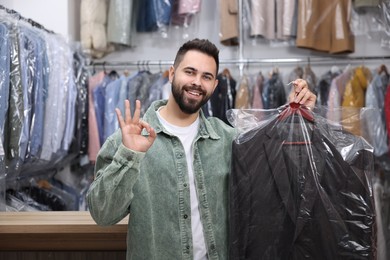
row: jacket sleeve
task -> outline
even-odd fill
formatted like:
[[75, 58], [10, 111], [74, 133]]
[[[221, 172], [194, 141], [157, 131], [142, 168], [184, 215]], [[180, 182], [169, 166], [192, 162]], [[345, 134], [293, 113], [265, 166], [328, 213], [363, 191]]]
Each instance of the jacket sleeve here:
[[95, 178], [89, 188], [87, 195], [87, 201], [90, 213], [98, 225], [111, 225], [115, 224], [125, 217], [130, 211], [130, 207], [133, 196], [133, 187], [139, 177], [140, 171], [140, 163], [145, 154], [140, 152], [133, 151], [127, 148], [122, 144], [121, 139], [117, 135], [121, 133], [119, 131], [107, 139], [98, 154], [95, 167]]

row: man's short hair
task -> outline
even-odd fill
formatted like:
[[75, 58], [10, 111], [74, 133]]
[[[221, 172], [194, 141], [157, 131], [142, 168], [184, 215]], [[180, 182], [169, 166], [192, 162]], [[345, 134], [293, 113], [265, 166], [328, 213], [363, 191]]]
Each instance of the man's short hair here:
[[216, 63], [216, 75], [217, 75], [219, 68], [219, 51], [218, 49], [213, 43], [206, 39], [201, 39], [195, 38], [195, 39], [188, 41], [182, 45], [179, 49], [175, 58], [174, 65], [175, 69], [177, 67], [182, 60], [184, 56], [188, 51], [192, 50], [196, 50], [201, 52], [209, 56], [213, 57]]

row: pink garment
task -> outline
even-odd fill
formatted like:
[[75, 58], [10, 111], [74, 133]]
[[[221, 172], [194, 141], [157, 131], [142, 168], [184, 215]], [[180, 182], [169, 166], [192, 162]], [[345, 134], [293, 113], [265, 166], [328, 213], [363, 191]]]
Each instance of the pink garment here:
[[99, 140], [99, 136], [94, 105], [93, 94], [93, 90], [104, 80], [105, 73], [102, 71], [90, 77], [88, 83], [88, 96], [89, 94], [88, 100], [89, 104], [88, 123], [88, 157], [90, 161], [94, 163], [96, 161], [97, 155], [100, 149], [101, 145]]
[[260, 73], [256, 76], [255, 81], [256, 79], [255, 84], [253, 88], [253, 92], [252, 107], [254, 109], [263, 109], [262, 95], [262, 91], [263, 87], [264, 79], [263, 75]]
[[179, 0], [178, 14], [182, 15], [183, 14], [194, 14], [199, 12], [201, 7], [201, 0]]
[[328, 109], [327, 118], [335, 123], [340, 123], [341, 119], [341, 105], [343, 100], [342, 99], [344, 94], [345, 88], [349, 80], [351, 79], [352, 75], [352, 71], [350, 67], [347, 67], [345, 71], [341, 74], [332, 80], [329, 93], [328, 100]]
[[[388, 145], [390, 148], [390, 91], [386, 91], [384, 105], [385, 117], [386, 127], [388, 138]], [[389, 89], [390, 85], [389, 86], [388, 84], [387, 89]]]
[[171, 23], [173, 25], [183, 26], [187, 27], [191, 24], [193, 15], [194, 15], [200, 11], [201, 4], [201, 0], [181, 0], [177, 1], [174, 1], [173, 6], [172, 4]]

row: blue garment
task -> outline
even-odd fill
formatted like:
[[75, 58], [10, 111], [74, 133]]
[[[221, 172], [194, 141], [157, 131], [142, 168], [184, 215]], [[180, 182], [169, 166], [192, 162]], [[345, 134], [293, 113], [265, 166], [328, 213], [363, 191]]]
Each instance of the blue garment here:
[[24, 162], [27, 155], [27, 151], [28, 143], [30, 139], [30, 125], [32, 118], [32, 91], [35, 86], [33, 85], [34, 81], [33, 80], [35, 75], [36, 69], [36, 42], [35, 35], [29, 31], [31, 30], [24, 26], [20, 26], [19, 29], [18, 37], [20, 60], [21, 80], [23, 95], [23, 107], [24, 111], [23, 115], [22, 134], [20, 140], [19, 152], [21, 161]]
[[31, 123], [30, 133], [30, 141], [28, 150], [31, 158], [39, 158], [42, 147], [43, 140], [43, 136], [45, 104], [46, 99], [47, 95], [47, 91], [49, 82], [47, 68], [48, 70], [49, 63], [46, 51], [45, 44], [43, 37], [40, 34], [37, 40], [36, 50], [36, 70], [34, 80], [34, 88], [32, 92], [32, 97], [33, 109], [32, 113], [33, 119]]
[[39, 32], [33, 28], [21, 27], [20, 30], [19, 40], [21, 56], [21, 65], [22, 71], [21, 77], [24, 87], [25, 119], [24, 117], [25, 125], [23, 137], [25, 137], [23, 151], [25, 154], [25, 158], [32, 157], [38, 157], [39, 148], [36, 144], [42, 141], [43, 119], [43, 109], [44, 105], [43, 100], [40, 100], [42, 95], [39, 93], [42, 92], [44, 79], [43, 70], [43, 60], [45, 57], [44, 50], [45, 48], [43, 39]]
[[72, 73], [68, 76], [70, 77], [68, 88], [69, 86], [67, 99], [66, 118], [66, 122], [65, 131], [63, 139], [62, 146], [63, 151], [67, 153], [72, 142], [73, 136], [75, 130], [76, 118], [76, 109], [77, 89], [76, 84]]
[[367, 88], [365, 96], [365, 103], [367, 108], [374, 108], [370, 110], [365, 111], [370, 115], [365, 117], [368, 119], [365, 126], [367, 135], [366, 138], [374, 148], [374, 154], [379, 157], [383, 155], [388, 152], [388, 145], [386, 126], [386, 122], [384, 110], [385, 98], [386, 89], [387, 89], [389, 80], [389, 76], [383, 75], [375, 74], [372, 81], [370, 83]]
[[121, 88], [123, 82], [127, 82], [125, 76], [121, 76], [121, 77], [113, 81], [108, 84], [107, 85], [105, 89], [105, 94], [104, 117], [104, 131], [103, 135], [104, 141], [106, 140], [108, 136], [115, 132], [116, 128], [117, 130], [119, 126], [117, 119], [115, 110], [116, 106], [118, 103], [119, 95]]
[[139, 72], [135, 72], [124, 80], [122, 83], [120, 88], [118, 101], [116, 107], [119, 108], [122, 114], [123, 116], [125, 111], [124, 105], [124, 101], [128, 98], [128, 87], [129, 81], [131, 81], [138, 73]]
[[138, 1], [138, 12], [136, 28], [138, 32], [150, 32], [155, 31], [165, 25], [169, 25], [170, 21], [173, 0], [165, 1], [167, 0], [144, 0], [142, 1]]
[[262, 98], [263, 96], [263, 104], [265, 109], [269, 109], [276, 108], [285, 104], [287, 100], [286, 101], [286, 96], [283, 83], [280, 77], [279, 73], [273, 73], [271, 77], [265, 81], [264, 86], [263, 93]]
[[[64, 139], [69, 139], [71, 138], [66, 136], [70, 134], [67, 132], [67, 128], [68, 124], [71, 128], [74, 123], [68, 121], [68, 114], [69, 112], [73, 114], [71, 118], [72, 122], [75, 120], [74, 113], [74, 106], [71, 105], [69, 111], [68, 108], [69, 102], [74, 103], [74, 93], [69, 94], [72, 88], [74, 88], [73, 65], [73, 53], [68, 43], [64, 39], [64, 38], [58, 35], [54, 35], [56, 42], [56, 50], [57, 54], [54, 61], [56, 63], [58, 71], [56, 75], [58, 79], [56, 87], [57, 91], [61, 94], [57, 96], [57, 100], [59, 111], [56, 119], [54, 119], [56, 124], [57, 129], [54, 149], [55, 153], [55, 158], [53, 159], [59, 160], [67, 155], [67, 151], [64, 151]], [[69, 100], [70, 95], [73, 100]], [[73, 128], [68, 130], [73, 131]]]
[[138, 95], [138, 91], [140, 87], [143, 83], [143, 74], [149, 72], [141, 71], [140, 71], [133, 77], [128, 81], [127, 92], [127, 98], [130, 102], [130, 108], [132, 113], [134, 112], [135, 108], [135, 100], [137, 99]]
[[57, 156], [57, 153], [61, 153], [61, 146], [65, 131], [66, 119], [66, 111], [69, 75], [68, 72], [71, 68], [72, 64], [69, 64], [67, 57], [69, 47], [63, 39], [62, 37], [54, 34], [46, 34], [45, 39], [49, 63], [49, 72], [48, 76], [49, 82], [48, 86], [46, 104], [49, 104], [45, 107], [44, 128], [42, 150], [39, 158], [48, 161], [62, 158]]
[[38, 158], [49, 162], [56, 150], [55, 139], [58, 139], [57, 133], [58, 131], [58, 126], [56, 122], [59, 118], [58, 113], [60, 110], [60, 104], [58, 104], [58, 95], [61, 95], [60, 91], [64, 91], [58, 88], [58, 83], [59, 73], [57, 65], [58, 63], [55, 50], [56, 50], [56, 43], [55, 38], [48, 35], [49, 36], [45, 36], [45, 46], [48, 59], [48, 68], [47, 72], [48, 86], [46, 94], [46, 104], [44, 114], [44, 122], [43, 131], [42, 148]]
[[101, 144], [104, 142], [104, 126], [105, 96], [105, 90], [106, 86], [113, 80], [107, 75], [106, 75], [103, 80], [101, 84], [96, 87], [93, 91], [94, 106], [96, 115], [96, 119], [99, 136], [99, 140]]
[[141, 106], [141, 116], [143, 116], [150, 105], [148, 102], [150, 95], [150, 88], [160, 77], [160, 73], [152, 73], [148, 72], [150, 73], [144, 73], [142, 83], [139, 87], [138, 91], [137, 92], [137, 99], [141, 101], [141, 104], [145, 104]]
[[168, 77], [164, 77], [163, 78], [162, 73], [157, 74], [158, 78], [157, 79], [150, 87], [148, 92], [149, 92], [148, 98], [146, 99], [144, 104], [142, 106], [146, 109], [155, 101], [162, 99], [162, 97], [163, 85], [167, 83], [168, 81]]

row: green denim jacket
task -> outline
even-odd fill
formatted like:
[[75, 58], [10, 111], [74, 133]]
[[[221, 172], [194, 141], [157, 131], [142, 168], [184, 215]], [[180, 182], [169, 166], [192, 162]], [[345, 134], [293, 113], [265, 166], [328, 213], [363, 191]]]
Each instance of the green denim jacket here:
[[[113, 225], [130, 213], [127, 240], [127, 259], [165, 260], [164, 259], [193, 259], [192, 246], [190, 196], [186, 159], [182, 144], [178, 138], [168, 133], [159, 122], [156, 112], [160, 106], [166, 105], [166, 101], [155, 101], [142, 118], [156, 130], [157, 137], [151, 148], [146, 153], [136, 152], [128, 149], [122, 144], [120, 129], [109, 137], [102, 147], [98, 155], [95, 168], [95, 179], [88, 190], [87, 199], [90, 212], [95, 221], [100, 225]], [[228, 259], [228, 174], [230, 174], [232, 141], [236, 135], [236, 130], [216, 118], [207, 118], [201, 113], [199, 132], [194, 142], [194, 173], [199, 203], [199, 207], [209, 259]]]

